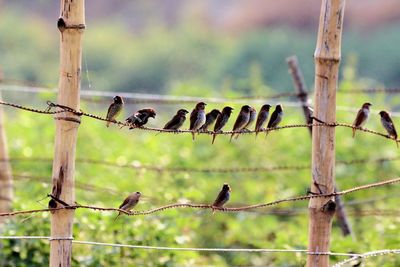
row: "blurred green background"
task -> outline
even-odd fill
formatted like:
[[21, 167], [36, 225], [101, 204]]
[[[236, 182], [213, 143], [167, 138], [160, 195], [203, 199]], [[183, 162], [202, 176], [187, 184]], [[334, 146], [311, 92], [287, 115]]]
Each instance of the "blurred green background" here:
[[[293, 92], [292, 80], [287, 70], [286, 57], [297, 54], [309, 88], [313, 85], [313, 61], [320, 1], [311, 0], [291, 1], [169, 1], [87, 1], [87, 28], [84, 35], [82, 89], [215, 97], [271, 94], [281, 92]], [[250, 212], [213, 214], [207, 210], [172, 210], [144, 217], [121, 216], [114, 224], [115, 212], [99, 213], [77, 209], [74, 230], [74, 239], [103, 242], [176, 247], [222, 247], [307, 249], [307, 201]], [[148, 132], [121, 130], [114, 126], [108, 129], [100, 122], [84, 118], [79, 130], [77, 157], [109, 161], [120, 164], [129, 163], [172, 167], [217, 168], [310, 164], [311, 142], [307, 129], [289, 129], [272, 133], [267, 137], [242, 136], [231, 144], [226, 136], [219, 136], [213, 147], [209, 136], [201, 135], [193, 142], [190, 135], [153, 134]], [[169, 173], [85, 164], [77, 160], [76, 181], [97, 186], [84, 189], [76, 188], [77, 203], [107, 207], [117, 207], [129, 192], [140, 191], [150, 197], [136, 208], [142, 210], [176, 202], [211, 203], [225, 181], [234, 189], [228, 206], [262, 203], [304, 194], [310, 183], [310, 170], [260, 173]], [[400, 56], [398, 45], [400, 38], [400, 5], [394, 0], [347, 2], [339, 91], [380, 86], [400, 87]], [[0, 67], [6, 80], [20, 80], [55, 88], [58, 81], [58, 31], [55, 25], [58, 15], [58, 1], [4, 1], [0, 2]], [[172, 252], [77, 245], [73, 246], [73, 266], [304, 266], [306, 258], [303, 254]], [[355, 193], [344, 198], [354, 233], [352, 237], [343, 237], [335, 220], [330, 250], [338, 252], [360, 252], [399, 247], [398, 189], [394, 185], [383, 188]], [[54, 123], [51, 116], [38, 115], [5, 108], [10, 157], [53, 157]], [[14, 210], [45, 208], [48, 200], [39, 201], [51, 191], [51, 163], [19, 161], [12, 164], [15, 180]], [[337, 128], [337, 160], [367, 159], [398, 156], [398, 151], [394, 143], [376, 136], [359, 133], [352, 139], [350, 129]], [[338, 94], [337, 105], [351, 110], [337, 109], [338, 122], [352, 123], [355, 111], [364, 102], [373, 102], [373, 113], [367, 127], [384, 133], [377, 114], [382, 109], [396, 112], [400, 103], [399, 97], [379, 94]], [[0, 266], [43, 266], [48, 264], [49, 247], [46, 241], [2, 240], [0, 254]], [[399, 161], [338, 166], [336, 170], [338, 187], [344, 189], [398, 176]], [[1, 231], [1, 235], [49, 235], [49, 214], [12, 217]], [[55, 100], [55, 95], [47, 93], [31, 95], [4, 90], [3, 98], [8, 101], [45, 109], [45, 100]], [[154, 105], [159, 115], [148, 124], [159, 128], [180, 108], [192, 109], [194, 104]], [[303, 123], [302, 110], [292, 105], [296, 99], [284, 99], [285, 118], [281, 125]], [[365, 266], [400, 266], [400, 257], [386, 256], [365, 261]], [[82, 102], [82, 109], [104, 117], [108, 103], [107, 99], [105, 103]], [[208, 103], [207, 110], [232, 105], [236, 109], [226, 129], [230, 130], [240, 105], [228, 102], [219, 104]], [[386, 210], [394, 212], [394, 216], [361, 216], [362, 212]], [[277, 208], [299, 211], [296, 216], [270, 214]], [[146, 104], [127, 105], [121, 120]], [[248, 102], [259, 110], [263, 102]], [[38, 179], [22, 179], [21, 175], [34, 176]], [[331, 262], [339, 261], [344, 257], [331, 257]], [[264, 100], [274, 105], [277, 100]]]

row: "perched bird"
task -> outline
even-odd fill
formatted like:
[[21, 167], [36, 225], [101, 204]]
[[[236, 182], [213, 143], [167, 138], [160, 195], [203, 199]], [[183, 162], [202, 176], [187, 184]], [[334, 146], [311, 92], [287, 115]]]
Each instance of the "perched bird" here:
[[[135, 192], [131, 194], [123, 201], [123, 202], [119, 207], [119, 209], [126, 210], [124, 211], [129, 211], [134, 207], [136, 206], [139, 201], [139, 200], [141, 196], [141, 192]], [[121, 212], [119, 212], [119, 213], [114, 220], [115, 221], [121, 214]]]
[[[356, 118], [353, 123], [353, 126], [356, 127], [362, 127], [367, 121], [369, 117], [370, 110], [370, 106], [372, 106], [372, 104], [368, 103], [364, 103], [361, 108], [358, 112]], [[354, 128], [353, 128], [353, 139], [355, 136], [356, 129]]]
[[257, 112], [255, 108], [251, 107], [250, 108], [250, 117], [248, 122], [245, 126], [244, 129], [250, 130], [248, 128], [253, 124], [256, 119], [257, 115]]
[[[231, 189], [229, 185], [226, 183], [224, 183], [222, 188], [220, 192], [212, 205], [212, 207], [223, 207], [224, 204], [229, 200], [230, 196]], [[213, 208], [213, 213], [215, 213], [215, 211]]]
[[206, 122], [206, 118], [205, 109], [206, 103], [202, 102], [198, 102], [195, 107], [191, 113], [190, 118], [190, 126], [189, 130], [193, 131], [192, 132], [192, 137], [194, 141], [195, 138], [195, 132], [199, 130], [202, 125]]
[[[277, 127], [282, 120], [283, 115], [283, 111], [282, 106], [278, 104], [272, 114], [268, 123], [267, 128], [272, 128]], [[268, 132], [266, 132], [266, 137], [268, 134]]]
[[[380, 111], [379, 114], [381, 117], [381, 122], [383, 126], [386, 130], [389, 136], [397, 140], [397, 133], [393, 122], [389, 114], [385, 111]], [[396, 140], [396, 144], [398, 148], [398, 144]]]
[[216, 134], [214, 133], [220, 132], [222, 129], [226, 124], [233, 110], [234, 109], [228, 106], [227, 106], [225, 107], [224, 107], [222, 111], [217, 118], [214, 128], [214, 132], [212, 142], [212, 144], [214, 144], [216, 136]]
[[166, 124], [163, 129], [177, 130], [178, 129], [182, 126], [186, 119], [186, 114], [189, 113], [187, 110], [183, 109], [179, 109], [172, 119], [168, 122]]
[[132, 125], [129, 129], [132, 129], [136, 127], [140, 127], [146, 124], [147, 123], [149, 118], [155, 118], [156, 114], [155, 110], [151, 108], [147, 108], [139, 110], [138, 111], [129, 117], [125, 120], [126, 122]]
[[215, 109], [212, 110], [212, 111], [206, 114], [206, 121], [200, 129], [200, 130], [204, 131], [208, 131], [208, 127], [212, 125], [215, 121], [217, 118], [221, 113], [219, 110]]
[[109, 121], [114, 121], [115, 123], [115, 118], [119, 115], [123, 108], [124, 103], [122, 97], [118, 96], [114, 96], [113, 101], [113, 102], [109, 107], [107, 113], [106, 119], [108, 120], [106, 124], [106, 125], [108, 128], [111, 122]]
[[[238, 132], [244, 129], [244, 128], [248, 123], [250, 119], [250, 113], [251, 107], [247, 105], [243, 105], [245, 106], [242, 106], [241, 110], [236, 120], [232, 131], [237, 132]], [[232, 133], [230, 140], [231, 141], [234, 136], [237, 133]]]
[[257, 137], [259, 131], [263, 129], [263, 126], [267, 120], [269, 115], [269, 111], [271, 106], [272, 105], [266, 104], [262, 106], [258, 115], [255, 127], [256, 135]]

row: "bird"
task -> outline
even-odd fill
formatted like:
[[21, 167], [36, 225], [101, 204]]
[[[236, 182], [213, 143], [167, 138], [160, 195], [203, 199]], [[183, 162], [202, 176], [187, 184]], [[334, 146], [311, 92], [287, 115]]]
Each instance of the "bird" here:
[[[353, 126], [356, 127], [362, 127], [367, 121], [369, 117], [370, 110], [370, 106], [372, 106], [372, 104], [368, 103], [364, 103], [361, 108], [358, 112], [356, 118], [353, 123]], [[356, 128], [353, 128], [352, 131], [353, 132], [352, 137], [354, 138], [355, 136]]]
[[216, 122], [214, 126], [214, 132], [212, 142], [212, 144], [214, 144], [216, 136], [215, 132], [216, 133], [221, 132], [222, 129], [226, 124], [229, 119], [233, 109], [232, 107], [227, 106], [225, 107], [224, 107], [222, 111], [218, 116], [216, 120]]
[[395, 128], [394, 124], [388, 112], [384, 111], [380, 111], [379, 114], [381, 117], [381, 121], [382, 125], [386, 130], [389, 136], [390, 137], [394, 138], [396, 140], [396, 144], [398, 148], [397, 136], [397, 132]]
[[[267, 128], [272, 128], [277, 127], [282, 120], [283, 115], [283, 111], [282, 106], [278, 104], [279, 105], [276, 105], [275, 109], [272, 114], [268, 123]], [[266, 132], [266, 137], [268, 134], [268, 132]]]
[[203, 131], [208, 131], [208, 127], [212, 125], [215, 121], [217, 118], [221, 113], [218, 109], [213, 109], [212, 111], [207, 113], [206, 116], [206, 122], [201, 126], [200, 130]]
[[186, 114], [189, 113], [186, 109], [179, 109], [177, 112], [170, 121], [166, 123], [163, 129], [176, 130], [177, 130], [182, 126], [186, 119]]
[[156, 117], [156, 111], [152, 108], [147, 108], [139, 110], [137, 112], [133, 114], [125, 120], [127, 124], [128, 122], [132, 126], [128, 129], [132, 129], [137, 127], [141, 127], [145, 125], [148, 121], [149, 117], [154, 118]]
[[194, 141], [195, 138], [195, 132], [199, 130], [202, 125], [206, 122], [206, 118], [205, 109], [206, 103], [202, 102], [198, 102], [195, 107], [192, 111], [190, 117], [190, 126], [189, 130], [193, 131], [192, 132], [192, 137]]
[[[141, 192], [135, 192], [126, 197], [125, 199], [121, 205], [120, 204], [119, 209], [124, 210], [129, 212], [131, 209], [137, 205], [141, 196]], [[119, 213], [114, 220], [115, 222], [117, 219], [121, 214], [121, 212], [119, 212]]]
[[106, 117], [107, 121], [106, 125], [108, 128], [112, 120], [113, 121], [115, 122], [115, 118], [119, 115], [123, 108], [124, 104], [123, 98], [119, 96], [114, 96], [113, 101], [113, 103], [109, 106]]
[[269, 115], [269, 111], [271, 106], [272, 105], [266, 104], [262, 106], [259, 113], [257, 117], [256, 126], [255, 124], [256, 138], [258, 134], [259, 132], [259, 131], [263, 129], [263, 126], [267, 120]]
[[236, 120], [232, 131], [235, 133], [232, 133], [230, 140], [231, 141], [235, 134], [238, 134], [234, 132], [238, 132], [244, 129], [244, 128], [248, 123], [250, 119], [250, 113], [251, 107], [247, 105], [243, 105], [245, 106], [242, 106], [241, 110]]
[[[222, 188], [217, 197], [212, 205], [213, 208], [216, 207], [220, 207], [219, 208], [223, 207], [224, 204], [229, 200], [230, 196], [231, 189], [229, 185], [226, 183], [224, 183]], [[214, 213], [215, 213], [215, 209], [213, 209], [213, 212]]]

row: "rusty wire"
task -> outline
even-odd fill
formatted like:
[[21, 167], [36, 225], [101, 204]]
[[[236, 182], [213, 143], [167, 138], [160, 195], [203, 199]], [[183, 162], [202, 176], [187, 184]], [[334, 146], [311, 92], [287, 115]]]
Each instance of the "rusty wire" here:
[[[158, 128], [146, 127], [135, 127], [131, 124], [118, 121], [111, 121], [99, 116], [82, 111], [78, 111], [66, 106], [47, 101], [48, 107], [45, 111], [26, 107], [19, 105], [0, 101], [0, 104], [32, 112], [43, 114], [55, 114], [65, 112], [70, 112], [78, 116], [84, 116], [101, 121], [113, 123], [123, 127], [126, 126], [135, 129], [146, 131], [151, 131], [161, 133], [171, 133], [175, 134], [186, 133], [194, 133], [190, 130], [170, 130]], [[222, 132], [204, 131], [198, 132], [198, 134], [217, 135], [245, 134], [251, 134], [263, 132], [268, 133], [272, 131], [276, 131], [284, 129], [297, 128], [320, 127], [344, 127], [358, 130], [359, 131], [383, 137], [394, 141], [399, 142], [400, 141], [388, 135], [365, 128], [360, 127], [356, 127], [352, 125], [344, 123], [331, 123], [317, 122], [319, 123], [307, 124], [298, 124], [288, 125], [264, 129], [257, 131], [252, 130], [244, 131], [228, 131]], [[54, 108], [58, 108], [62, 110], [52, 110]]]
[[201, 204], [181, 203], [171, 204], [148, 210], [130, 212], [116, 208], [106, 208], [84, 205], [75, 205], [53, 208], [11, 212], [4, 213], [0, 213], [0, 217], [12, 216], [24, 214], [28, 214], [42, 212], [51, 212], [59, 210], [72, 209], [86, 209], [100, 211], [117, 211], [130, 216], [148, 215], [164, 211], [170, 209], [186, 208], [195, 209], [209, 209], [227, 212], [238, 212], [264, 208], [277, 205], [283, 203], [302, 201], [317, 198], [331, 198], [335, 196], [340, 196], [363, 190], [380, 187], [393, 184], [400, 182], [400, 178], [392, 179], [356, 187], [344, 191], [329, 193], [330, 194], [307, 195], [283, 199], [261, 204], [250, 205], [239, 207], [215, 207], [209, 204]]

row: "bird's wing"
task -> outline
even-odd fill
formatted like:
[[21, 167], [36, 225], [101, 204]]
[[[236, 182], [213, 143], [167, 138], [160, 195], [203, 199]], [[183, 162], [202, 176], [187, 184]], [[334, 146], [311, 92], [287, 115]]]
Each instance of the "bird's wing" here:
[[256, 124], [256, 128], [254, 129], [259, 130], [261, 128], [263, 123], [265, 122], [267, 114], [266, 112], [260, 112], [257, 118]]
[[128, 196], [119, 207], [119, 209], [120, 209], [127, 204], [128, 204], [129, 200], [130, 200], [130, 196]]
[[109, 107], [107, 112], [107, 116], [106, 117], [108, 120], [111, 119], [111, 115], [113, 114], [111, 114], [112, 108], [113, 110], [116, 104], [114, 103], [112, 103]]
[[245, 122], [246, 124], [245, 117], [246, 115], [241, 112], [240, 112], [235, 122], [233, 129], [233, 131], [237, 130], [244, 126]]
[[164, 127], [164, 129], [172, 129], [173, 127], [174, 126], [179, 124], [180, 122], [180, 117], [179, 115], [175, 115], [169, 122], [168, 121]]
[[362, 124], [365, 119], [365, 115], [363, 111], [363, 109], [360, 109], [357, 114], [355, 121], [353, 123], [354, 126], [358, 127]]
[[277, 120], [278, 116], [278, 112], [276, 111], [275, 110], [272, 114], [267, 126], [267, 128], [271, 128], [276, 120]]
[[190, 129], [191, 131], [194, 127], [196, 120], [197, 122], [198, 116], [198, 110], [194, 109], [191, 114], [190, 117]]
[[216, 206], [216, 207], [220, 206], [224, 204], [225, 192], [222, 190], [221, 190], [218, 195], [212, 206]]

